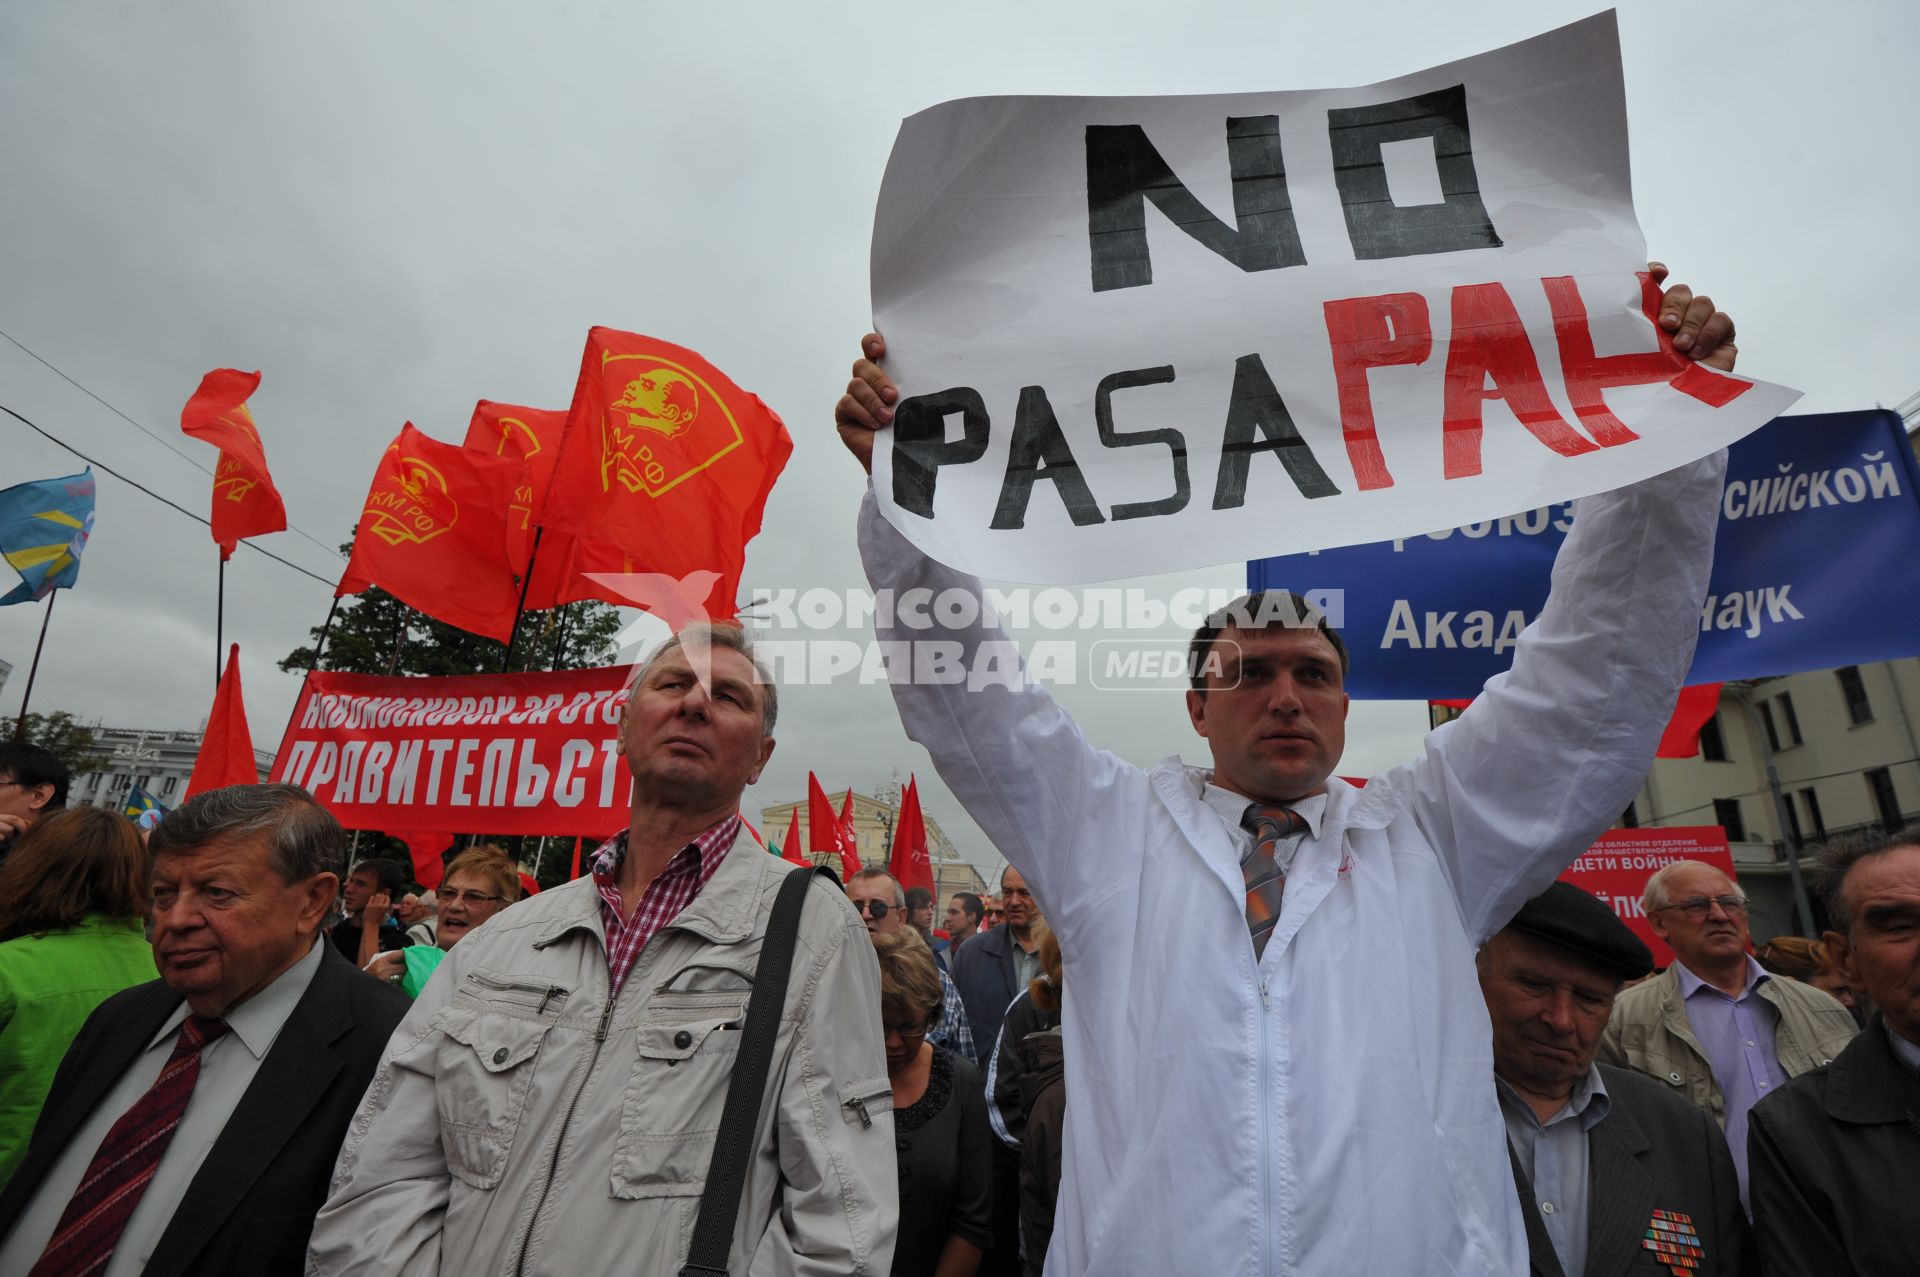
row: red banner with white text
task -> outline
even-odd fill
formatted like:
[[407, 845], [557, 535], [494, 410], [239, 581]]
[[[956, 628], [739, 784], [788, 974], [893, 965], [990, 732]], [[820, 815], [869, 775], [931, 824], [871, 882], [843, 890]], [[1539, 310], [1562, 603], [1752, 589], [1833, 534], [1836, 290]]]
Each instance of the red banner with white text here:
[[518, 834], [605, 837], [627, 823], [632, 779], [615, 746], [627, 667], [557, 672], [422, 678], [315, 672], [308, 677], [276, 759], [271, 779], [306, 787], [347, 828], [401, 833], [451, 830], [494, 835]]
[[1560, 877], [1590, 892], [1609, 905], [1652, 952], [1655, 966], [1663, 968], [1673, 963], [1673, 950], [1656, 937], [1641, 905], [1647, 879], [1664, 866], [1682, 860], [1705, 862], [1733, 878], [1737, 878], [1725, 829], [1719, 826], [1622, 829], [1609, 830]]

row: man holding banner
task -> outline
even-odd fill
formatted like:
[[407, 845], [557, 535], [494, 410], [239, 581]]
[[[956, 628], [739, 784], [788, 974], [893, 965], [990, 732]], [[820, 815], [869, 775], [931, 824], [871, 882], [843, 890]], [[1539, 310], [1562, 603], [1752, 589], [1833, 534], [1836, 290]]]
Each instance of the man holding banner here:
[[[1211, 1273], [1525, 1273], [1528, 1254], [1491, 1077], [1490, 1031], [1473, 964], [1474, 951], [1610, 825], [1641, 784], [1691, 658], [1711, 556], [1724, 452], [1580, 503], [1543, 613], [1520, 640], [1512, 670], [1490, 681], [1472, 712], [1430, 734], [1422, 757], [1357, 789], [1334, 776], [1344, 745], [1346, 651], [1324, 618], [1272, 593], [1215, 614], [1197, 636], [1189, 717], [1214, 756], [1211, 770], [1169, 759], [1147, 772], [1095, 747], [1040, 685], [895, 680], [894, 693], [907, 733], [927, 747], [947, 784], [1027, 880], [1061, 938], [1074, 991], [1063, 1016], [1071, 1111], [1048, 1274]], [[860, 512], [859, 543], [876, 592], [982, 595], [978, 580], [929, 559], [882, 517], [870, 490]], [[843, 440], [866, 467], [901, 395], [879, 366], [886, 343], [870, 334], [835, 419]], [[1733, 322], [1682, 285], [1660, 298], [1657, 325], [1690, 362], [1731, 370]], [[988, 649], [1014, 650], [982, 600], [977, 625], [950, 625], [953, 609], [932, 608], [930, 627], [877, 626], [879, 640], [957, 643], [963, 668]]]

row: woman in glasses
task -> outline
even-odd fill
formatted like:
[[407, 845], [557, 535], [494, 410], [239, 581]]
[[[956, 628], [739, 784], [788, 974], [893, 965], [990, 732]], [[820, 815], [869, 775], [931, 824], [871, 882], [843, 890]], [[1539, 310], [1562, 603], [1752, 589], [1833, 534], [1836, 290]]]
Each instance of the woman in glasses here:
[[927, 1041], [928, 1032], [941, 1021], [944, 1001], [941, 976], [930, 949], [914, 928], [902, 927], [872, 936], [881, 972], [881, 1007], [887, 1067], [892, 1087], [899, 1182], [899, 1226], [891, 1272], [896, 1277], [973, 1277], [992, 1239], [990, 1136], [980, 1075], [973, 1063]]
[[437, 891], [438, 919], [434, 946], [417, 945], [377, 955], [364, 969], [370, 974], [397, 982], [410, 997], [416, 997], [446, 953], [461, 938], [521, 897], [521, 882], [515, 866], [500, 847], [485, 845], [462, 852], [448, 866], [442, 884]]

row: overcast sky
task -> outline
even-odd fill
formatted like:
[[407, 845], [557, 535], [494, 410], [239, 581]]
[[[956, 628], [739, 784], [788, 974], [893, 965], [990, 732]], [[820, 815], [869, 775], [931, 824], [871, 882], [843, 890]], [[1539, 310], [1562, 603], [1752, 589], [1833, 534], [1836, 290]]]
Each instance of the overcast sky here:
[[[210, 367], [263, 370], [253, 406], [292, 522], [330, 546], [348, 537], [377, 455], [405, 420], [457, 442], [476, 398], [564, 407], [590, 324], [648, 332], [700, 350], [784, 415], [797, 447], [747, 561], [746, 589], [859, 584], [851, 522], [864, 480], [831, 433], [831, 409], [868, 322], [867, 245], [875, 194], [899, 118], [949, 97], [1007, 93], [1138, 95], [1363, 85], [1525, 38], [1595, 12], [1593, 3], [956, 4], [951, 6], [787, 4], [110, 4], [79, 0], [0, 7], [0, 328], [210, 469], [212, 451], [177, 434], [179, 407]], [[1738, 318], [1743, 373], [1805, 390], [1798, 412], [1893, 404], [1920, 388], [1903, 298], [1920, 295], [1912, 60], [1920, 13], [1911, 3], [1624, 4], [1620, 15], [1639, 218], [1653, 251]], [[205, 529], [105, 475], [79, 588], [61, 595], [33, 704], [114, 726], [195, 728], [213, 691], [215, 551]], [[884, 688], [786, 689], [779, 749], [747, 808], [801, 796], [809, 767], [832, 789], [920, 773], [930, 811], [984, 867], [998, 860], [902, 734]], [[274, 749], [299, 685], [274, 664], [323, 619], [331, 590], [243, 548], [229, 565], [226, 635], [239, 643], [255, 743]], [[207, 508], [210, 479], [2, 341], [0, 402], [195, 511]], [[1061, 695], [1095, 740], [1142, 764], [1178, 750], [1201, 759], [1177, 695], [1123, 696], [1072, 687]], [[1365, 775], [1408, 757], [1426, 724], [1424, 705], [1355, 705], [1344, 772]], [[80, 470], [76, 459], [0, 416], [0, 485]], [[0, 608], [0, 658], [15, 665], [0, 710], [17, 712], [42, 608]], [[341, 562], [292, 531], [262, 543], [331, 580]], [[1229, 565], [1144, 586], [1238, 585], [1243, 570]]]

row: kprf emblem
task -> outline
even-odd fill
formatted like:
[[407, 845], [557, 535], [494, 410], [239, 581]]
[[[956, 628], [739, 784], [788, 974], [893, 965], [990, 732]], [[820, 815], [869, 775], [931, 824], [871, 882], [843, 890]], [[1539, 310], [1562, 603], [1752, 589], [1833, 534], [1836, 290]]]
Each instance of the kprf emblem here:
[[[216, 465], [214, 491], [229, 502], [241, 502], [257, 485], [257, 478], [229, 456], [223, 450]], [[240, 429], [258, 447], [261, 443], [260, 436], [246, 404], [240, 404], [230, 414], [223, 414], [216, 420]]]
[[365, 512], [374, 519], [372, 532], [390, 545], [425, 542], [450, 530], [459, 518], [458, 506], [450, 495], [444, 475], [430, 463], [415, 457], [399, 456], [391, 463], [394, 468], [388, 487], [370, 494]]
[[698, 374], [683, 365], [648, 354], [602, 354], [601, 381], [605, 399], [601, 423], [603, 446], [601, 477], [603, 491], [611, 491], [615, 482], [630, 492], [644, 492], [655, 499], [741, 445], [744, 435], [725, 401]]
[[1643, 1237], [1642, 1248], [1649, 1251], [1677, 1277], [1697, 1272], [1704, 1260], [1704, 1250], [1689, 1215], [1677, 1212], [1654, 1210]]

